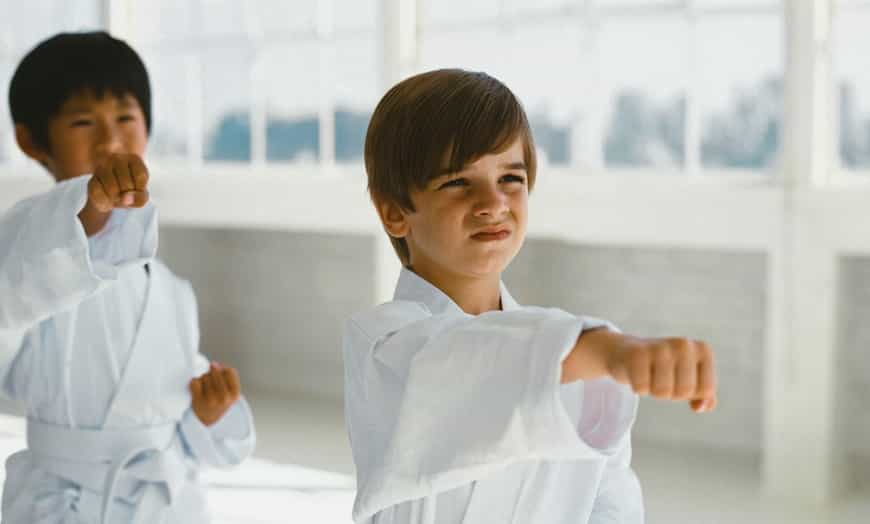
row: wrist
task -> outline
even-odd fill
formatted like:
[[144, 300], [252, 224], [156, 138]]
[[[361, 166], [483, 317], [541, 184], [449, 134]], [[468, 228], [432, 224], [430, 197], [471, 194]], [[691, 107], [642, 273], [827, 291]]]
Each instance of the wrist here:
[[87, 236], [91, 237], [97, 234], [104, 228], [110, 217], [111, 211], [105, 212], [98, 210], [89, 199], [83, 209], [79, 212], [78, 217], [82, 225]]
[[603, 377], [608, 375], [607, 363], [609, 354], [612, 352], [617, 339], [620, 335], [603, 328], [599, 328], [585, 331], [579, 336], [574, 347], [564, 360], [562, 364], [562, 383], [580, 380], [591, 380]]

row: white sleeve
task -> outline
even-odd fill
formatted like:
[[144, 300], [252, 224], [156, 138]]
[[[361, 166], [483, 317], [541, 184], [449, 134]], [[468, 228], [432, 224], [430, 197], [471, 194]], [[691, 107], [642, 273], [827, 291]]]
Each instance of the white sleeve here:
[[370, 362], [357, 372], [364, 373], [357, 395], [386, 398], [391, 394], [382, 390], [393, 387], [392, 393], [400, 398], [393, 413], [372, 405], [365, 425], [352, 412], [349, 417], [353, 427], [388, 427], [372, 446], [372, 455], [365, 463], [365, 471], [359, 472], [359, 493], [353, 517], [358, 521], [394, 504], [451, 489], [483, 477], [518, 462], [530, 460], [567, 460], [609, 457], [629, 435], [631, 424], [603, 422], [611, 428], [606, 438], [585, 439], [563, 405], [560, 394], [561, 364], [583, 330], [602, 327], [606, 323], [577, 317], [556, 309], [526, 308], [517, 311], [493, 312], [474, 317], [458, 315], [429, 317], [372, 342]]
[[619, 452], [609, 458], [606, 464], [592, 511], [589, 520], [589, 524], [644, 524], [644, 511], [641, 488], [638, 479], [630, 465], [631, 455], [631, 444], [627, 440]]
[[77, 216], [86, 203], [88, 177], [78, 177], [59, 184], [50, 191], [20, 202], [0, 218], [0, 331], [11, 333], [29, 329], [50, 316], [75, 306], [110, 281], [116, 279], [120, 269], [128, 264], [141, 263], [153, 257], [157, 244], [156, 212], [151, 204], [141, 209], [126, 211], [121, 219], [112, 218], [113, 231], [104, 231], [102, 242], [105, 246], [96, 257], [91, 252], [91, 245]]
[[201, 465], [222, 468], [237, 466], [252, 454], [256, 443], [256, 436], [250, 407], [244, 398], [240, 398], [224, 415], [220, 420], [210, 427], [205, 426], [197, 417], [192, 409], [188, 409], [181, 420], [179, 428], [191, 456]]
[[[195, 461], [204, 466], [222, 468], [231, 467], [239, 464], [252, 455], [256, 442], [256, 434], [251, 409], [243, 396], [214, 424], [210, 427], [204, 425], [195, 414], [192, 408], [187, 409], [179, 424], [179, 430], [186, 445], [187, 452]], [[190, 321], [179, 324], [185, 328], [182, 337], [192, 354], [191, 373], [193, 379], [209, 371], [210, 362], [199, 350], [200, 340], [196, 297], [190, 284], [186, 283], [178, 289], [184, 290], [177, 300], [184, 303]]]

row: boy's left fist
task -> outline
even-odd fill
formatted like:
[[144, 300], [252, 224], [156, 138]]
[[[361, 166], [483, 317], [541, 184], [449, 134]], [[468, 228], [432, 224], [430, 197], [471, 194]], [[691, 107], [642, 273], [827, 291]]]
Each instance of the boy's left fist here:
[[238, 373], [234, 368], [213, 362], [210, 367], [209, 371], [197, 378], [191, 380], [189, 387], [192, 397], [192, 408], [195, 414], [204, 425], [210, 426], [217, 422], [240, 397], [240, 383]]

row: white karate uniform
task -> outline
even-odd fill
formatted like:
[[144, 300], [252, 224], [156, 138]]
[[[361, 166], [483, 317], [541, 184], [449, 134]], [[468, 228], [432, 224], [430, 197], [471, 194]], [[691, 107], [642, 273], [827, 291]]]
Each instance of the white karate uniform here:
[[346, 325], [344, 339], [346, 419], [357, 472], [358, 491], [353, 512], [354, 522], [374, 524], [494, 524], [643, 523], [643, 506], [639, 482], [630, 467], [630, 433], [639, 401], [630, 389], [608, 379], [560, 385], [561, 363], [583, 330], [607, 326], [606, 322], [574, 316], [561, 310], [519, 306], [501, 285], [502, 310], [474, 316], [464, 313], [448, 296], [406, 268], [399, 278], [394, 300], [351, 318]]
[[20, 202], [0, 218], [0, 385], [5, 395], [22, 403], [28, 418], [28, 448], [7, 459], [2, 509], [3, 523], [95, 523], [99, 522], [208, 523], [205, 492], [196, 475], [201, 466], [225, 467], [238, 464], [253, 452], [255, 436], [251, 412], [242, 398], [212, 427], [203, 426], [190, 407], [189, 379], [208, 371], [208, 362], [198, 351], [199, 338], [196, 303], [190, 284], [176, 277], [154, 257], [157, 244], [157, 216], [153, 206], [132, 210], [115, 210], [103, 231], [88, 239], [77, 216], [87, 200], [87, 176], [60, 183], [48, 192]]

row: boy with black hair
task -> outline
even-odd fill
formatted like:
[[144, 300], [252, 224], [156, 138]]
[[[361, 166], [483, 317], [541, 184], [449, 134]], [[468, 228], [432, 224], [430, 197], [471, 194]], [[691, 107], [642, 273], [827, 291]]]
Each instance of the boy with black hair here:
[[358, 492], [353, 515], [356, 522], [374, 524], [515, 524], [643, 523], [641, 488], [632, 470], [630, 433], [640, 395], [687, 401], [696, 413], [713, 409], [717, 401], [714, 358], [706, 343], [679, 338], [643, 339], [619, 334], [606, 322], [557, 310], [518, 305], [501, 281], [501, 274], [524, 243], [528, 213], [527, 202], [537, 174], [534, 144], [524, 109], [507, 86], [486, 74], [459, 70], [439, 70], [412, 76], [393, 87], [377, 105], [366, 133], [365, 160], [371, 199], [403, 265], [393, 301], [353, 316], [346, 325], [344, 339], [346, 420], [357, 470]]
[[154, 258], [157, 245], [157, 216], [148, 194], [149, 173], [142, 160], [151, 126], [151, 102], [148, 74], [140, 58], [127, 44], [103, 32], [59, 34], [37, 45], [20, 63], [10, 83], [9, 102], [18, 144], [24, 153], [44, 166], [59, 184], [52, 190], [20, 202], [0, 218], [0, 387], [5, 395], [20, 402], [27, 413], [27, 449], [8, 458], [2, 504], [4, 523], [75, 522], [197, 523], [209, 521], [205, 493], [197, 478], [200, 467], [237, 465], [254, 451], [255, 434], [250, 410], [241, 395], [238, 375], [235, 369], [208, 361], [200, 354], [196, 302], [191, 286]]

